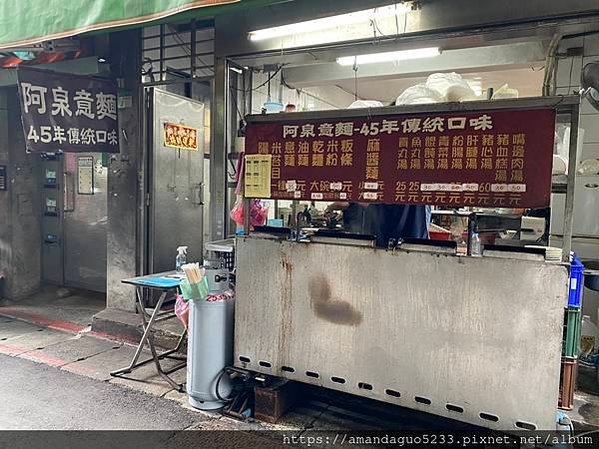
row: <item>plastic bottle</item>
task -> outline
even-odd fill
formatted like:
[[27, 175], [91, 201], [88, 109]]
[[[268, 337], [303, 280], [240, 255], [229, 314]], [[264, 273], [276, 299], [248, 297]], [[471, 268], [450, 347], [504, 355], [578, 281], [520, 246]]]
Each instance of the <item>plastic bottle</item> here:
[[182, 266], [186, 264], [186, 258], [188, 247], [186, 246], [181, 246], [177, 248], [176, 265], [176, 271], [178, 272], [182, 272]]
[[478, 257], [482, 256], [482, 248], [480, 238], [478, 233], [474, 232], [472, 235], [470, 244], [471, 246], [470, 248], [471, 256]]

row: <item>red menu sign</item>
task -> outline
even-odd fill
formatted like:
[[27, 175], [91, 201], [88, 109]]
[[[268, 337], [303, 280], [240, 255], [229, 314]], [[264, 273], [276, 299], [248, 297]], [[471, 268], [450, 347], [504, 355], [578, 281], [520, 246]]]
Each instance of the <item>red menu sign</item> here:
[[555, 112], [551, 109], [496, 111], [461, 113], [399, 115], [281, 122], [280, 118], [270, 123], [249, 123], [246, 135], [246, 154], [272, 154], [271, 181], [271, 198], [278, 199], [371, 202], [394, 204], [424, 204], [454, 206], [506, 207], [546, 207], [550, 202], [552, 157], [554, 144]]

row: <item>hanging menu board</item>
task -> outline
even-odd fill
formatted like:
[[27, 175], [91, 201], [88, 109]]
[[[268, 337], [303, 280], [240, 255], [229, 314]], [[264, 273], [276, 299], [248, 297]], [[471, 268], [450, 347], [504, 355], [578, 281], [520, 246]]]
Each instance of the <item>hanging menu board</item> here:
[[69, 152], [100, 152], [115, 153], [119, 152], [119, 145], [117, 127], [117, 87], [113, 80], [61, 73], [55, 73], [50, 71], [30, 68], [19, 68], [17, 74], [22, 123], [27, 152], [53, 153], [58, 151]]
[[369, 202], [393, 204], [424, 204], [454, 206], [507, 207], [514, 208], [547, 206], [550, 200], [552, 159], [556, 116], [554, 109], [518, 110], [401, 115], [346, 118], [338, 120], [326, 119], [297, 120], [249, 123], [246, 134], [246, 153], [271, 155], [271, 199], [281, 199]]

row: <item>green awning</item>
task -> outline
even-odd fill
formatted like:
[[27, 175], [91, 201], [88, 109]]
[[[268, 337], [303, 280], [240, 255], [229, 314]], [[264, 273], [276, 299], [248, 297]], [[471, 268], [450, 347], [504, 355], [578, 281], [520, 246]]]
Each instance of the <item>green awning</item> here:
[[278, 2], [261, 0], [0, 0], [0, 50], [39, 43], [47, 40], [68, 37], [86, 32], [137, 25], [155, 21], [183, 13], [201, 17], [206, 17], [248, 7], [260, 6]]

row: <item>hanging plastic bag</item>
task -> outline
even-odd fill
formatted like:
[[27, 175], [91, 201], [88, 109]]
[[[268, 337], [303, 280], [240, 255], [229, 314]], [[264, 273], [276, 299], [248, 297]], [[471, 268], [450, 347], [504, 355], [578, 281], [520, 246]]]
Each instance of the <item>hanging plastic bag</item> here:
[[188, 302], [184, 299], [182, 295], [177, 295], [175, 305], [175, 314], [183, 324], [186, 330], [188, 328], [189, 306]]
[[[245, 215], [244, 214], [244, 202], [241, 194], [243, 191], [243, 183], [245, 172], [245, 155], [243, 152], [238, 160], [237, 169], [237, 175], [236, 179], [237, 185], [236, 189], [237, 199], [230, 213], [230, 217], [237, 225], [244, 226]], [[250, 203], [250, 225], [254, 227], [258, 226], [262, 226], [266, 224], [268, 217], [268, 208], [266, 204], [257, 199], [252, 199]]]
[[[263, 226], [266, 224], [268, 216], [268, 208], [261, 200], [253, 199], [250, 202], [250, 225], [254, 227], [259, 226]], [[243, 198], [238, 197], [230, 213], [230, 217], [237, 225], [243, 226], [245, 218], [244, 203]]]

